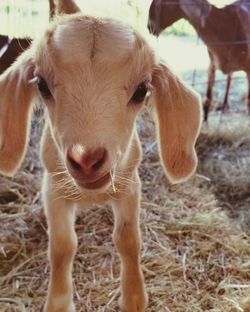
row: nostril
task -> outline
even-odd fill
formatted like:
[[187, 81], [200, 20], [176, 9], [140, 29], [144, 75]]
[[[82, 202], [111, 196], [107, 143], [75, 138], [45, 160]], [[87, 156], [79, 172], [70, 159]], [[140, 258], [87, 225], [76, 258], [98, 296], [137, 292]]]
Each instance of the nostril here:
[[95, 171], [99, 170], [102, 166], [106, 160], [107, 156], [107, 153], [105, 149], [100, 149], [98, 152], [99, 155], [98, 156], [95, 163], [92, 166], [92, 170]]
[[80, 153], [69, 150], [67, 154], [67, 161], [71, 170], [76, 171], [74, 172], [85, 176], [89, 176], [94, 173], [98, 171], [103, 165], [105, 162], [107, 158], [107, 152], [105, 148], [96, 148], [98, 149], [86, 151], [85, 153]]
[[154, 34], [154, 31], [153, 26], [150, 20], [147, 25], [147, 27], [150, 33], [153, 34]]
[[72, 168], [78, 171], [82, 170], [81, 169], [81, 165], [70, 156], [70, 154], [68, 154], [67, 157], [67, 159]]

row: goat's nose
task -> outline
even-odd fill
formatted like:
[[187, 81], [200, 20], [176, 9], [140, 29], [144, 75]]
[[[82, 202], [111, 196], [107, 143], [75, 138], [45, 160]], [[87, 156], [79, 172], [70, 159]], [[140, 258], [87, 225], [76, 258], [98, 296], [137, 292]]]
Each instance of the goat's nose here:
[[94, 150], [90, 150], [85, 152], [81, 152], [77, 149], [70, 149], [67, 154], [67, 159], [71, 169], [72, 169], [76, 172], [80, 173], [81, 175], [90, 176], [101, 168], [105, 161], [107, 156], [107, 152], [105, 148], [101, 147], [98, 148]]
[[150, 33], [158, 37], [159, 35], [159, 30], [157, 26], [149, 20], [147, 26], [148, 29]]
[[152, 22], [148, 21], [147, 27], [150, 33], [151, 33], [152, 28], [151, 23]]

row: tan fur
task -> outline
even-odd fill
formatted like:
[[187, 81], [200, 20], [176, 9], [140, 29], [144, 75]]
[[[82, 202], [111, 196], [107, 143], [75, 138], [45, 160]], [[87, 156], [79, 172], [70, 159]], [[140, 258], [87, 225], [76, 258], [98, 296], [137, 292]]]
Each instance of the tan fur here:
[[[41, 147], [41, 157], [45, 170], [42, 192], [48, 224], [49, 246], [49, 257], [51, 268], [49, 288], [44, 312], [65, 312], [74, 311], [72, 282], [72, 272], [73, 260], [77, 247], [77, 240], [74, 229], [75, 207], [90, 207], [94, 204], [111, 203], [115, 221], [113, 239], [121, 259], [121, 297], [119, 302], [122, 311], [133, 312], [143, 312], [147, 305], [147, 296], [145, 291], [143, 275], [140, 264], [140, 231], [139, 227], [140, 181], [137, 170], [141, 159], [141, 148], [135, 125], [135, 118], [144, 105], [131, 102], [131, 98], [139, 84], [145, 81], [152, 82], [152, 101], [156, 111], [161, 160], [171, 181], [180, 181], [190, 176], [196, 168], [197, 162], [194, 146], [200, 127], [200, 104], [199, 97], [179, 80], [167, 67], [156, 60], [153, 52], [142, 38], [130, 28], [112, 20], [86, 17], [79, 15], [56, 18], [41, 40], [34, 42], [31, 49], [18, 59], [8, 72], [0, 77], [0, 143], [0, 171], [4, 173], [14, 172], [19, 166], [25, 151], [30, 110], [35, 87], [29, 80], [34, 76], [41, 75], [46, 81], [52, 94], [51, 99], [43, 99], [46, 106], [46, 122]], [[75, 147], [74, 152], [80, 160], [85, 151], [100, 147], [106, 148], [108, 156], [98, 173], [100, 177], [107, 172], [111, 172], [113, 176], [113, 188], [110, 181], [105, 185], [95, 190], [83, 189], [73, 177], [66, 158], [67, 151]], [[71, 35], [72, 59], [65, 53], [69, 31]], [[112, 49], [106, 43], [112, 40]]]
[[12, 67], [0, 76], [0, 171], [8, 175], [12, 175], [19, 167], [22, 161], [26, 147], [27, 137], [29, 130], [29, 123], [32, 101], [35, 89], [33, 85], [29, 84], [29, 80], [32, 78], [33, 74], [32, 70], [33, 62], [30, 51], [23, 53], [16, 63], [14, 63]]
[[193, 174], [197, 164], [197, 159], [194, 147], [198, 134], [197, 130], [200, 126], [200, 120], [201, 112], [200, 107], [197, 103], [197, 95], [185, 86], [178, 77], [174, 76], [173, 73], [164, 65], [162, 64], [157, 67], [153, 76], [153, 83], [156, 87], [155, 102], [155, 107], [158, 120], [157, 124], [160, 144], [160, 153], [162, 161], [165, 166], [167, 177], [173, 182], [180, 182], [188, 178]]

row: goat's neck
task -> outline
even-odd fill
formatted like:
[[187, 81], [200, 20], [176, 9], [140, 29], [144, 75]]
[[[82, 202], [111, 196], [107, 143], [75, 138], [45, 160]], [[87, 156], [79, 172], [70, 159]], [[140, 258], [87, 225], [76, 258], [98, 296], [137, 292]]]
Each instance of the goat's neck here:
[[202, 25], [201, 19], [199, 22], [195, 21], [190, 18], [188, 20], [192, 25], [195, 29], [203, 41], [207, 44], [210, 42], [221, 40], [225, 37], [225, 33], [228, 33], [229, 26], [232, 22], [231, 20], [231, 16], [227, 16], [223, 10], [224, 9], [219, 9], [213, 6], [212, 5], [212, 9], [208, 17], [205, 22], [205, 25]]

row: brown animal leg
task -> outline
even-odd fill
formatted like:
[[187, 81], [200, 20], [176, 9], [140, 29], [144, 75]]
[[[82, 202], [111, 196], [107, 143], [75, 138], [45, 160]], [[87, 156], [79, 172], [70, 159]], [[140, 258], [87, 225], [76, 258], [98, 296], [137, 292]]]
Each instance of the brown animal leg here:
[[113, 238], [114, 243], [119, 253], [121, 261], [121, 291], [120, 306], [122, 311], [131, 312], [144, 312], [147, 304], [147, 297], [144, 286], [144, 280], [140, 263], [140, 253], [141, 245], [140, 241], [139, 218], [140, 191], [139, 184], [140, 184], [138, 176], [137, 177], [138, 184], [133, 185], [134, 190], [131, 190], [129, 194], [123, 199], [114, 201], [112, 205], [113, 207], [115, 225], [114, 229]]
[[207, 89], [206, 100], [205, 99], [203, 110], [204, 108], [204, 119], [205, 123], [207, 121], [210, 108], [212, 100], [212, 92], [215, 80], [215, 69], [216, 71], [215, 65], [210, 55], [210, 63], [208, 71], [208, 85]]
[[222, 112], [223, 112], [227, 109], [229, 108], [228, 99], [230, 88], [232, 76], [232, 73], [229, 73], [227, 77], [227, 80], [226, 91], [223, 103], [221, 109], [222, 107]]
[[248, 94], [247, 103], [248, 109], [248, 113], [250, 116], [250, 71], [248, 74], [247, 72], [248, 84]]
[[73, 295], [72, 272], [73, 260], [77, 246], [77, 238], [74, 230], [75, 210], [74, 204], [59, 196], [61, 194], [56, 194], [54, 185], [51, 178], [46, 173], [43, 188], [43, 194], [48, 224], [49, 246], [49, 253], [50, 267], [51, 269], [49, 286], [46, 303], [44, 308], [44, 312], [74, 312], [75, 310], [73, 302]]

